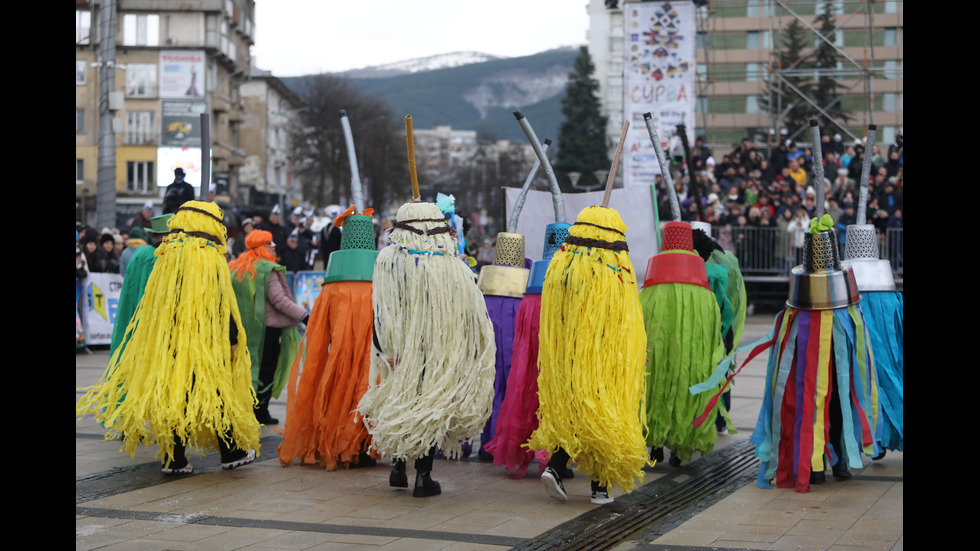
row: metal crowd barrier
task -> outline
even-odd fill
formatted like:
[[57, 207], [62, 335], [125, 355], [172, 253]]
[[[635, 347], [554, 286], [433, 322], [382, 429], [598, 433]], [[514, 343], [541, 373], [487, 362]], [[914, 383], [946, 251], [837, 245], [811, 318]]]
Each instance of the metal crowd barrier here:
[[[790, 232], [779, 227], [712, 227], [712, 234], [725, 249], [733, 253], [739, 261], [740, 267], [745, 276], [788, 276], [794, 266], [802, 264], [802, 247], [793, 247], [794, 242], [798, 242]], [[878, 233], [880, 258], [889, 260], [896, 274], [903, 274], [903, 228], [890, 228], [883, 234]], [[838, 235], [842, 255], [844, 250], [844, 235]]]

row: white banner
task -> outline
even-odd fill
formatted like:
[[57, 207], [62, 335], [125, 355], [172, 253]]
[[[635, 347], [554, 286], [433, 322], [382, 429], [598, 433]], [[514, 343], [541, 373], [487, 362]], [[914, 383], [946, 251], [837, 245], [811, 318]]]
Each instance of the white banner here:
[[[658, 253], [650, 186], [612, 190], [609, 206], [617, 211], [627, 226], [626, 238], [632, 263], [637, 272], [638, 285], [642, 286], [649, 258]], [[525, 236], [525, 256], [533, 260], [541, 259], [543, 254], [545, 225], [555, 222], [554, 206], [551, 193], [546, 191], [529, 191], [518, 222], [517, 232]], [[573, 224], [580, 211], [587, 207], [601, 204], [604, 191], [562, 195], [566, 210], [566, 222]], [[510, 217], [521, 188], [506, 189], [506, 220]]]
[[688, 1], [624, 3], [626, 30], [624, 93], [624, 117], [630, 124], [624, 155], [624, 186], [651, 186], [661, 170], [644, 121], [644, 114], [650, 111], [666, 155], [682, 147], [675, 136], [677, 124], [685, 124], [689, 142], [694, 143], [696, 92], [696, 21], [694, 5]]
[[88, 345], [110, 344], [115, 320], [117, 307], [122, 285], [123, 277], [118, 274], [90, 272], [84, 283], [84, 292], [82, 298], [82, 314], [85, 331], [85, 340]]

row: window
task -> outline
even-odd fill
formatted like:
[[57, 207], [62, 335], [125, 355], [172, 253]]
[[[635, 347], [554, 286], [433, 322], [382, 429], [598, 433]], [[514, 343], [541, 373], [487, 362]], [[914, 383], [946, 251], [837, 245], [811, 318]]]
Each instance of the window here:
[[758, 102], [758, 96], [746, 96], [745, 101], [745, 114], [755, 114], [760, 112]]
[[76, 159], [76, 184], [84, 184], [84, 161], [81, 159]]
[[159, 46], [159, 15], [153, 14], [128, 14], [123, 16], [123, 45], [132, 46]]
[[155, 143], [155, 112], [151, 111], [129, 111], [126, 115], [126, 126], [125, 143], [131, 145], [151, 145]]
[[898, 46], [898, 35], [897, 28], [893, 27], [886, 27], [884, 30], [884, 46]]
[[884, 60], [884, 71], [882, 71], [882, 76], [886, 79], [894, 79], [902, 77], [902, 68], [900, 63], [896, 60]]
[[696, 35], [696, 50], [707, 50], [709, 42], [708, 39], [708, 34], [705, 32], [698, 32]]
[[708, 65], [706, 64], [700, 63], [696, 65], [696, 78], [697, 82], [708, 82]]
[[85, 129], [85, 109], [80, 109], [76, 108], [76, 134], [84, 133]]
[[767, 17], [771, 16], [771, 12], [769, 2], [766, 0], [747, 0], [747, 10], [746, 15], [749, 17]]
[[91, 19], [91, 12], [86, 10], [76, 10], [76, 45], [90, 43]]
[[895, 93], [885, 93], [882, 95], [881, 110], [887, 112], [892, 112], [896, 111], [896, 97], [897, 97]]
[[130, 193], [149, 194], [156, 192], [153, 183], [153, 161], [139, 162], [132, 162], [127, 162], [127, 188]]
[[128, 64], [126, 71], [126, 96], [136, 98], [148, 98], [157, 96], [157, 66], [154, 64]]
[[763, 31], [748, 31], [746, 34], [746, 49], [768, 49], [770, 45], [771, 32], [767, 30]]
[[86, 85], [87, 65], [86, 60], [80, 60], [76, 59], [76, 85]]

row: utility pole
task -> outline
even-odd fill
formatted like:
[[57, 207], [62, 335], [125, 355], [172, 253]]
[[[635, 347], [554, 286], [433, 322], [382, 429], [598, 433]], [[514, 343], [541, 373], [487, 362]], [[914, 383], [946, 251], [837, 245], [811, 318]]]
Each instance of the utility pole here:
[[116, 215], [115, 211], [116, 195], [115, 166], [116, 162], [115, 147], [115, 137], [113, 129], [114, 112], [109, 109], [109, 96], [115, 89], [116, 51], [116, 0], [102, 0], [100, 12], [100, 29], [99, 62], [100, 78], [98, 159], [96, 213], [96, 227], [116, 228]]

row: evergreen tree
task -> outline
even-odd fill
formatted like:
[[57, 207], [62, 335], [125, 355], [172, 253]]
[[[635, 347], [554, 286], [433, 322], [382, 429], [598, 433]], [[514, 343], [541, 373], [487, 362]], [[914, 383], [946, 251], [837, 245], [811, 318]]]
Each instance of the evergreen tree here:
[[598, 95], [599, 83], [593, 76], [595, 68], [587, 49], [584, 45], [575, 61], [574, 72], [570, 73], [562, 104], [562, 113], [565, 119], [561, 125], [558, 138], [555, 171], [563, 190], [571, 190], [568, 172], [581, 172], [580, 185], [594, 185], [597, 181], [592, 171], [609, 169], [608, 146], [606, 136], [607, 117], [601, 115]]
[[[787, 131], [792, 136], [797, 130], [808, 126], [808, 120], [815, 114], [815, 109], [787, 84], [787, 82], [807, 96], [812, 95], [814, 85], [813, 80], [802, 74], [802, 70], [813, 67], [812, 62], [803, 58], [804, 52], [812, 43], [809, 30], [794, 18], [784, 29], [781, 34], [781, 47], [774, 52], [776, 66], [771, 68], [771, 75], [767, 85], [768, 96], [760, 98], [760, 108], [767, 113], [777, 115], [786, 112], [780, 123]], [[777, 75], [782, 75], [786, 82], [781, 81]]]
[[[828, 71], [836, 69], [840, 55], [831, 44], [835, 41], [836, 25], [832, 3], [826, 3], [824, 11], [816, 17], [815, 23], [821, 33], [828, 41], [820, 40], [814, 56], [814, 67], [821, 70]], [[853, 117], [844, 111], [841, 101], [841, 90], [844, 88], [834, 76], [821, 73], [813, 89], [812, 95], [817, 104], [835, 120], [841, 123], [847, 122]], [[823, 126], [821, 130], [823, 134], [833, 134], [839, 130], [837, 126], [821, 115], [820, 119]]]

